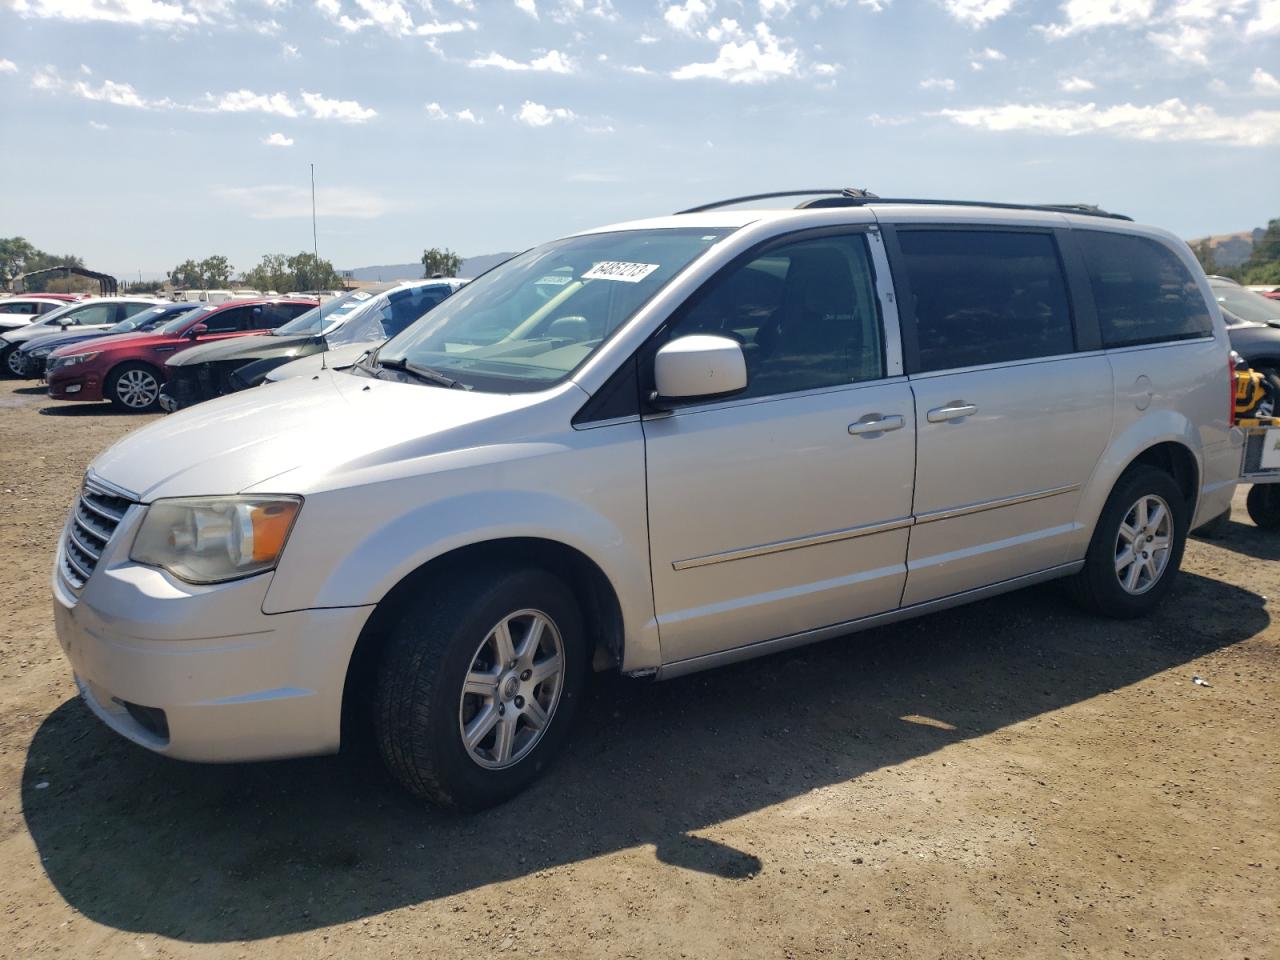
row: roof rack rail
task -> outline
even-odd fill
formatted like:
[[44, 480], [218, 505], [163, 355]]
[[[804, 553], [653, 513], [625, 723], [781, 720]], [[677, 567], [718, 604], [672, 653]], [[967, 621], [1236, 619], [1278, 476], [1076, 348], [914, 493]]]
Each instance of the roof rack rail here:
[[953, 206], [1015, 210], [1028, 210], [1093, 216], [1132, 222], [1132, 216], [1107, 211], [1093, 204], [1068, 203], [1028, 204], [986, 201], [880, 197], [864, 189], [846, 188], [840, 189], [803, 190], [775, 192], [732, 198], [678, 211], [677, 215], [701, 212], [758, 200], [799, 196], [815, 197], [797, 204], [797, 209], [859, 206], [871, 204], [886, 204], [940, 206]]

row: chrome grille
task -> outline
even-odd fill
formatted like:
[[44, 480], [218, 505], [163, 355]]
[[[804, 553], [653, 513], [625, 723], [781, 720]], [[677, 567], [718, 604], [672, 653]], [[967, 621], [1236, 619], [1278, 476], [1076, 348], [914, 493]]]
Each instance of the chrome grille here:
[[63, 539], [61, 568], [63, 576], [72, 587], [78, 590], [84, 586], [96, 567], [111, 537], [133, 501], [117, 492], [110, 491], [96, 481], [86, 478], [76, 502]]

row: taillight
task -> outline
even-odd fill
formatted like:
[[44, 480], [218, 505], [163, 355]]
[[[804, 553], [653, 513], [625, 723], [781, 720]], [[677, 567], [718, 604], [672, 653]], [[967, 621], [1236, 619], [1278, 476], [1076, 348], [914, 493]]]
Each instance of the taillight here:
[[1236, 365], [1238, 358], [1238, 354], [1234, 351], [1230, 351], [1228, 359], [1229, 383], [1230, 388], [1229, 395], [1229, 400], [1230, 404], [1229, 408], [1228, 425], [1233, 428], [1236, 424], [1236, 398], [1237, 392]]

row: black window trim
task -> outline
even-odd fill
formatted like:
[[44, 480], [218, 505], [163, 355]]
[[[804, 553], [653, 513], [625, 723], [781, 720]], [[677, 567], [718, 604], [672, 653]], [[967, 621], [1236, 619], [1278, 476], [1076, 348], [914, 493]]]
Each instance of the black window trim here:
[[[913, 222], [909, 223], [882, 223], [881, 227], [897, 302], [905, 374], [910, 377], [929, 376], [952, 371], [999, 367], [1068, 357], [1101, 349], [1099, 332], [1087, 275], [1080, 272], [1082, 257], [1072, 241], [1070, 228], [1043, 225], [1001, 224], [950, 221], [942, 223]], [[1070, 353], [1030, 357], [925, 371], [921, 369], [917, 321], [909, 277], [898, 235], [903, 232], [965, 232], [1038, 234], [1048, 237], [1053, 243], [1066, 294], [1073, 349]]]
[[[776, 248], [798, 242], [835, 236], [862, 235], [867, 245], [867, 263], [870, 269], [875, 294], [874, 301], [880, 328], [880, 358], [882, 374], [879, 378], [766, 396], [743, 398], [736, 395], [699, 401], [693, 409], [702, 409], [709, 405], [736, 402], [759, 402], [794, 396], [812, 395], [816, 392], [883, 383], [902, 378], [888, 373], [885, 351], [886, 323], [881, 295], [882, 281], [878, 274], [869, 236], [881, 230], [880, 224], [861, 222], [803, 228], [763, 239], [737, 255], [718, 269], [675, 307], [642, 344], [626, 358], [571, 420], [573, 427], [580, 428], [636, 419], [644, 415], [671, 412], [652, 407], [646, 399], [653, 390], [652, 360], [658, 349], [667, 342], [672, 325], [697, 303], [713, 285], [733, 271]], [[634, 379], [637, 387], [634, 408], [628, 406], [625, 414], [612, 394], [622, 378]]]

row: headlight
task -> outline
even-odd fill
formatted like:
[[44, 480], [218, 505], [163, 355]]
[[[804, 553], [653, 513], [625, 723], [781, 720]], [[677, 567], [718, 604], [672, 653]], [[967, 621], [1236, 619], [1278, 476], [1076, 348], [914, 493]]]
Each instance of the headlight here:
[[29, 356], [36, 358], [41, 358], [46, 357], [51, 353], [54, 348], [50, 347], [46, 347], [42, 348], [37, 348], [29, 351]]
[[85, 363], [94, 359], [101, 354], [98, 352], [94, 352], [79, 354], [75, 354], [61, 358], [60, 366], [68, 366]]
[[132, 561], [165, 569], [182, 580], [193, 583], [217, 583], [257, 574], [275, 568], [301, 504], [301, 498], [276, 496], [230, 496], [206, 498], [181, 498], [158, 500], [149, 506], [135, 539], [130, 555]]

